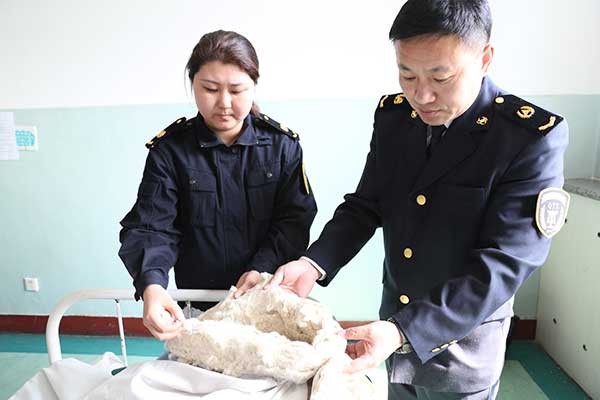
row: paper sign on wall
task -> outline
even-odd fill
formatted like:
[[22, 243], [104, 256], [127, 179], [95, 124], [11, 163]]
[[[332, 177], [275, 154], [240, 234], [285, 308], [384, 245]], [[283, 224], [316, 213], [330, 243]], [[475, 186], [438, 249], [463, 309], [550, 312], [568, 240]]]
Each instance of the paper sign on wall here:
[[30, 151], [38, 151], [38, 143], [37, 128], [34, 126], [23, 126], [17, 125], [15, 128], [16, 140], [17, 146], [19, 150]]
[[19, 155], [17, 147], [15, 130], [14, 115], [12, 112], [0, 112], [0, 160], [19, 160]]

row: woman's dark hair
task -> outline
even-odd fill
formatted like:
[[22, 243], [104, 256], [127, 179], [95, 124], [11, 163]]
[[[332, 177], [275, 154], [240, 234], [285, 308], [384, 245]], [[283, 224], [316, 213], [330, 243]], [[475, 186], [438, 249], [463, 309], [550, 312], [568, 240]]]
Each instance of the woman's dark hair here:
[[[209, 62], [215, 61], [219, 61], [225, 64], [230, 64], [235, 65], [247, 74], [256, 84], [259, 77], [259, 61], [255, 49], [249, 40], [242, 35], [232, 31], [227, 31], [220, 30], [204, 34], [195, 46], [186, 65], [186, 69], [190, 83], [193, 83], [194, 76], [203, 65]], [[259, 110], [257, 105], [253, 103], [251, 113], [255, 115], [259, 115]]]
[[489, 42], [492, 26], [492, 18], [490, 8], [487, 0], [408, 0], [401, 9], [394, 21], [389, 33], [389, 39], [393, 41], [411, 38], [422, 35], [430, 34], [442, 36], [449, 35], [455, 35], [464, 43], [471, 46], [484, 46]]

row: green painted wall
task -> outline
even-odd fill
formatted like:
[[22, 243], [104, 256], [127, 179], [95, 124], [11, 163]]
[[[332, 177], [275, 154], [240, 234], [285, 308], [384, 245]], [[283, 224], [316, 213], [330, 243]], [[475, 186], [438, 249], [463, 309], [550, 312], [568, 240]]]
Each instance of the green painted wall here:
[[[130, 288], [131, 280], [117, 256], [119, 221], [133, 204], [146, 153], [144, 143], [162, 128], [181, 116], [194, 116], [195, 108], [188, 104], [109, 107], [15, 110], [16, 124], [38, 126], [40, 152], [21, 152], [20, 161], [0, 161], [0, 291], [0, 314], [48, 314], [61, 297], [72, 291], [89, 287]], [[319, 204], [319, 211], [311, 233], [314, 240], [345, 194], [354, 190], [362, 169], [368, 146], [376, 98], [283, 101], [261, 104], [263, 111], [300, 132], [309, 176]], [[374, 238], [327, 289], [317, 288], [313, 296], [332, 306], [337, 317], [343, 319], [376, 319], [380, 297], [381, 265], [383, 257], [381, 231]], [[536, 96], [528, 100], [567, 116], [571, 129], [571, 142], [566, 159], [567, 177], [598, 175], [597, 151], [600, 122], [600, 96], [568, 96]], [[535, 318], [539, 278], [539, 273], [529, 280], [518, 295], [515, 311], [525, 318]], [[72, 309], [72, 313], [105, 315], [114, 313], [114, 304], [88, 301]], [[25, 276], [39, 277], [41, 290], [37, 293], [24, 292], [22, 280]], [[131, 304], [125, 310], [128, 315], [139, 314], [141, 305]]]

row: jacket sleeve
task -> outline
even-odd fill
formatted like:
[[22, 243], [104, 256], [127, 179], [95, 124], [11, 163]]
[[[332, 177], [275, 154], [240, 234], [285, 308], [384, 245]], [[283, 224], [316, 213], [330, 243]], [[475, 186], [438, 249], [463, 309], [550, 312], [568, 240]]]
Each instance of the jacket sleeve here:
[[298, 142], [294, 141], [291, 145], [286, 147], [284, 166], [277, 190], [271, 222], [266, 236], [246, 269], [273, 273], [280, 265], [300, 257], [304, 252], [308, 244], [311, 226], [317, 211], [316, 203], [304, 170], [302, 155], [302, 150]]
[[548, 187], [563, 187], [563, 156], [568, 140], [568, 127], [564, 121], [546, 136], [536, 138], [525, 147], [509, 166], [492, 194], [482, 220], [478, 242], [471, 252], [470, 260], [463, 274], [436, 287], [425, 297], [410, 303], [394, 316], [419, 357], [423, 363], [443, 352], [449, 343], [460, 340], [468, 335], [514, 295], [523, 282], [539, 267], [543, 264], [549, 251], [550, 241], [539, 232], [535, 224], [536, 202], [539, 192]]
[[326, 277], [318, 283], [326, 287], [343, 266], [347, 264], [362, 248], [370, 239], [377, 228], [381, 226], [381, 219], [379, 203], [379, 195], [376, 171], [377, 166], [376, 153], [376, 136], [374, 131], [371, 141], [369, 151], [360, 181], [355, 192], [344, 196], [344, 202], [337, 207], [333, 217], [325, 226], [319, 238], [307, 249], [306, 256], [317, 263], [326, 273]]
[[134, 286], [136, 290], [135, 296], [137, 301], [141, 297], [145, 288], [151, 284], [159, 284], [166, 289], [168, 282], [168, 271], [176, 262], [178, 255], [178, 247], [181, 235], [175, 224], [177, 213], [177, 188], [174, 171], [158, 148], [150, 151], [147, 158], [142, 180], [138, 190], [137, 201], [131, 210], [121, 222], [122, 228], [120, 235], [121, 246], [118, 254], [132, 277]]

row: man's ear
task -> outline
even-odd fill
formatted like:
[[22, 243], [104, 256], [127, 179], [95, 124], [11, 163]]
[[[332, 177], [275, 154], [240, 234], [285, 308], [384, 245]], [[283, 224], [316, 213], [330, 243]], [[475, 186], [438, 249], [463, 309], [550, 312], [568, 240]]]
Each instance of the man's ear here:
[[487, 44], [484, 48], [482, 52], [481, 60], [482, 62], [482, 71], [484, 75], [487, 74], [488, 70], [493, 59], [494, 53], [494, 48], [491, 44]]

